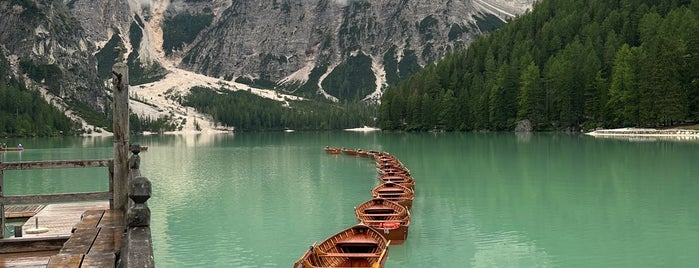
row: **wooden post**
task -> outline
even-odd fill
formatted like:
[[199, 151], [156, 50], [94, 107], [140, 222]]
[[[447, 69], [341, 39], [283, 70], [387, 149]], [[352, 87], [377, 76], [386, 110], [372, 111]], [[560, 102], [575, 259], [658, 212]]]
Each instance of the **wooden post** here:
[[[5, 206], [3, 201], [1, 204], [0, 202], [0, 239], [4, 239], [5, 233], [5, 219], [4, 210], [5, 212], [4, 206]], [[0, 198], [4, 197], [3, 189], [4, 189], [3, 171], [2, 164], [3, 160], [3, 156], [4, 155], [0, 154]]]
[[129, 99], [128, 86], [129, 88], [128, 67], [123, 61], [123, 50], [116, 53], [120, 53], [119, 58], [112, 68], [113, 78], [113, 118], [114, 152], [114, 205], [113, 209], [119, 209], [125, 211], [127, 207], [128, 187], [128, 162], [129, 126], [129, 107], [128, 103]]

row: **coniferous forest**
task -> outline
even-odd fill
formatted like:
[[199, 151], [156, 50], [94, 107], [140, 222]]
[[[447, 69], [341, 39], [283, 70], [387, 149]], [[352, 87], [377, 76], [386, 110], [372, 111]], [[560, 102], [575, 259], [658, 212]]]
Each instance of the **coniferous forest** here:
[[227, 126], [235, 126], [236, 131], [251, 131], [291, 129], [300, 130], [336, 130], [366, 125], [375, 125], [372, 115], [376, 114], [376, 108], [372, 105], [368, 106], [364, 103], [358, 102], [334, 103], [320, 100], [312, 101], [296, 101], [288, 100], [289, 104], [287, 107], [278, 101], [260, 97], [246, 91], [234, 91], [222, 90], [218, 91], [210, 88], [195, 87], [191, 89], [190, 93], [181, 100], [182, 104], [189, 106], [210, 115], [218, 122]]
[[12, 77], [7, 59], [0, 52], [0, 137], [17, 136], [47, 136], [72, 135], [79, 130], [79, 125], [68, 118], [60, 111], [46, 102], [37, 91], [27, 89], [22, 82]]
[[380, 124], [383, 129], [418, 131], [437, 129], [451, 131], [486, 130], [513, 130], [519, 121], [528, 120], [534, 130], [572, 130], [620, 127], [666, 127], [699, 121], [699, 0], [644, 1], [638, 0], [544, 0], [536, 3], [534, 9], [487, 36], [482, 36], [475, 40], [466, 51], [454, 52], [438, 63], [428, 66], [407, 80], [386, 90], [383, 96], [380, 111]]

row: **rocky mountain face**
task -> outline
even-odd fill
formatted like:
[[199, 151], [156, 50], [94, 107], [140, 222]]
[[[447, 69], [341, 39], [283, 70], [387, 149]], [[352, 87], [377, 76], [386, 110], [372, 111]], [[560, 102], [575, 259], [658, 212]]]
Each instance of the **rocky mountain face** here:
[[93, 109], [104, 109], [100, 105], [104, 93], [96, 73], [96, 62], [93, 54], [96, 50], [95, 44], [90, 39], [81, 26], [81, 22], [76, 19], [62, 2], [52, 1], [10, 0], [0, 2], [0, 49], [7, 57], [16, 75], [22, 73], [40, 85], [46, 86], [52, 94], [92, 105]]
[[155, 82], [174, 70], [183, 69], [222, 79], [246, 83], [254, 86], [273, 88], [304, 96], [323, 94], [328, 98], [338, 100], [377, 99], [387, 84], [394, 83], [417, 71], [420, 67], [437, 60], [450, 51], [466, 47], [475, 37], [499, 26], [508, 18], [529, 9], [535, 0], [439, 0], [427, 1], [405, 0], [265, 0], [261, 1], [217, 0], [0, 0], [0, 50], [9, 59], [15, 73], [24, 75], [60, 98], [77, 101], [99, 111], [108, 109], [108, 91], [105, 85], [116, 57], [115, 48], [119, 42], [125, 43], [132, 85]]
[[[235, 1], [184, 50], [181, 67], [211, 76], [237, 80], [262, 85], [277, 85], [291, 91], [308, 91], [312, 94], [317, 91], [344, 99], [377, 97], [385, 86], [406, 77], [424, 65], [437, 60], [450, 51], [464, 48], [477, 36], [500, 25], [508, 15], [520, 13], [530, 7], [532, 0], [507, 1], [502, 0], [488, 1], [464, 1], [444, 0], [422, 1], [396, 0], [373, 1], [363, 0], [327, 0], [307, 1], [273, 0], [269, 1]], [[366, 74], [373, 74], [374, 79], [366, 78]]]

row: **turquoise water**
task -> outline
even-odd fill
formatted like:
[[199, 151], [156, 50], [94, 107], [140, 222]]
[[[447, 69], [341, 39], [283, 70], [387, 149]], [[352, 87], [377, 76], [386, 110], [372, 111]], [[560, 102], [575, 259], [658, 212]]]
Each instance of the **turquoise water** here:
[[[168, 136], [131, 137], [132, 141], [149, 146], [149, 151], [142, 154], [142, 172], [153, 182], [154, 196], [150, 201], [155, 259], [157, 267], [290, 267], [310, 245], [356, 223], [353, 207], [371, 198], [370, 190], [377, 184], [374, 162], [365, 158], [327, 155], [322, 149], [325, 145], [386, 151], [398, 157], [412, 172], [416, 180], [416, 197], [411, 212], [414, 217], [406, 244], [391, 247], [386, 267], [692, 267], [699, 263], [699, 215], [695, 208], [699, 201], [699, 141], [638, 141], [599, 139], [581, 135], [551, 134], [516, 135], [512, 133], [456, 133], [434, 134], [323, 132], [295, 132], [291, 133], [243, 133], [232, 135]], [[66, 170], [60, 173], [41, 171], [5, 171], [6, 194], [106, 190], [106, 169], [90, 169], [86, 171]], [[112, 138], [57, 138], [21, 140], [27, 150], [21, 153], [4, 153], [4, 161], [111, 158]], [[55, 179], [63, 176], [68, 177], [67, 181]]]

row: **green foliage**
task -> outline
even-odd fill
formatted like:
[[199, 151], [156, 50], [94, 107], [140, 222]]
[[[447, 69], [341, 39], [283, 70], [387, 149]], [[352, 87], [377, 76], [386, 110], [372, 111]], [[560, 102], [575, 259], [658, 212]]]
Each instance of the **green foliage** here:
[[413, 50], [405, 50], [402, 58], [398, 64], [398, 72], [399, 80], [403, 80], [409, 77], [419, 71], [421, 67], [418, 62], [418, 58]]
[[[143, 36], [142, 30], [136, 22], [132, 22], [129, 32], [130, 39], [132, 42], [133, 49], [129, 55], [127, 60], [127, 64], [129, 67], [129, 85], [136, 85], [148, 83], [160, 80], [167, 74], [167, 70], [160, 65], [157, 61], [147, 62], [141, 62], [139, 55], [140, 43]], [[109, 66], [110, 72], [111, 74], [111, 66]]]
[[55, 64], [36, 64], [31, 60], [23, 57], [20, 61], [20, 66], [27, 75], [34, 80], [46, 85], [49, 91], [56, 95], [60, 95], [60, 81], [63, 76], [63, 74], [59, 66]]
[[173, 131], [177, 130], [177, 125], [171, 122], [170, 117], [161, 117], [156, 119], [148, 118], [140, 118], [134, 114], [129, 114], [129, 129], [131, 133], [142, 133], [146, 131], [159, 133], [169, 131]]
[[502, 28], [505, 23], [497, 17], [495, 15], [489, 14], [485, 14], [481, 17], [476, 17], [476, 26], [483, 32], [491, 32], [497, 29], [498, 29]]
[[[443, 127], [457, 130], [512, 130], [518, 120], [529, 119], [536, 130], [574, 130], [598, 127], [664, 127], [699, 121], [699, 44], [699, 3], [679, 0], [644, 3], [637, 1], [603, 1], [548, 0], [537, 2], [532, 12], [525, 14], [489, 35], [481, 37], [474, 41], [467, 50], [448, 55], [433, 67], [429, 66], [405, 81], [385, 91], [380, 109], [380, 122], [383, 129], [424, 130]], [[496, 19], [484, 17], [478, 23], [482, 30], [490, 28], [490, 22]]]
[[112, 127], [112, 118], [111, 111], [107, 111], [107, 113], [101, 113], [96, 111], [87, 104], [76, 100], [71, 99], [66, 102], [76, 114], [86, 121], [88, 124], [106, 129], [111, 131]]
[[326, 72], [327, 68], [326, 66], [316, 66], [309, 75], [309, 79], [305, 83], [301, 84], [297, 83], [284, 85], [282, 87], [285, 91], [293, 93], [295, 95], [310, 99], [325, 98], [318, 95], [318, 82], [321, 76]]
[[0, 136], [45, 136], [74, 135], [78, 130], [78, 124], [72, 121], [60, 111], [46, 102], [37, 91], [27, 89], [23, 83], [12, 76], [9, 67], [9, 63], [4, 56], [0, 52]]
[[346, 100], [355, 101], [360, 100], [374, 91], [376, 86], [376, 79], [371, 68], [372, 64], [370, 57], [361, 53], [357, 55], [349, 58], [344, 62], [335, 67], [331, 73], [323, 80], [322, 84], [323, 88], [327, 93], [336, 97], [341, 100]]
[[235, 82], [245, 84], [253, 87], [267, 89], [271, 89], [275, 88], [276, 84], [275, 82], [265, 79], [252, 79], [248, 77], [242, 77], [242, 76], [236, 78]]
[[462, 28], [461, 26], [455, 23], [451, 24], [449, 33], [448, 34], [448, 40], [451, 41], [449, 42], [454, 41], [461, 37], [461, 36], [467, 29]]
[[398, 62], [396, 56], [396, 46], [394, 45], [383, 55], [384, 71], [385, 69], [387, 83], [391, 85], [395, 84], [399, 82], [398, 69]]
[[115, 50], [118, 44], [118, 43], [122, 41], [118, 34], [114, 34], [112, 37], [105, 45], [95, 56], [97, 60], [98, 68], [98, 74], [99, 78], [103, 79], [107, 79], [111, 77], [112, 66], [114, 65], [118, 56]]
[[166, 55], [170, 55], [172, 51], [182, 49], [183, 46], [193, 41], [200, 32], [205, 28], [210, 25], [213, 19], [213, 15], [209, 14], [198, 14], [180, 13], [173, 17], [166, 17], [163, 22], [163, 48], [165, 51]]
[[280, 102], [255, 95], [246, 91], [217, 91], [207, 88], [196, 87], [191, 89], [190, 94], [184, 98], [183, 104], [193, 107], [202, 112], [211, 115], [216, 121], [228, 126], [234, 126], [237, 130], [248, 131], [281, 130], [287, 128], [299, 130], [335, 130], [365, 125], [374, 125], [373, 118], [375, 114], [374, 106], [367, 106], [361, 102], [339, 104], [315, 101], [289, 101], [291, 107], [286, 107]]
[[418, 32], [423, 36], [421, 37], [425, 40], [431, 40], [433, 39], [433, 35], [432, 33], [433, 27], [437, 25], [439, 21], [436, 19], [431, 15], [430, 15], [421, 20], [418, 26]]

